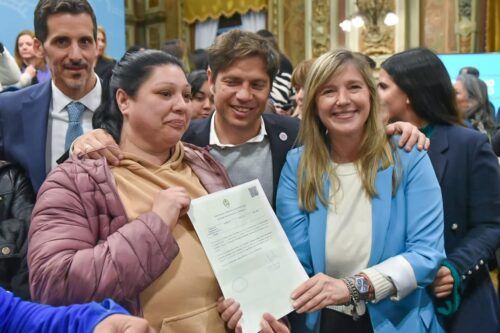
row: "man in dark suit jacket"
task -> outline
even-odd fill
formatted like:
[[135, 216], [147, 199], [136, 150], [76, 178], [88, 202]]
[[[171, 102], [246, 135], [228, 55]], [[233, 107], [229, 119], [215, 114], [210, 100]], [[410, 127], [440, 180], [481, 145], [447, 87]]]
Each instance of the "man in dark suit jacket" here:
[[[94, 66], [97, 58], [96, 35], [96, 18], [90, 5], [85, 0], [40, 0], [35, 10], [35, 37], [34, 47], [43, 53], [51, 70], [52, 80], [48, 82], [17, 91], [0, 94], [0, 158], [20, 164], [28, 174], [34, 189], [38, 191], [49, 170], [56, 166], [56, 161], [66, 150], [67, 142], [75, 138], [75, 134], [91, 129], [92, 112], [98, 107], [101, 101], [101, 85], [94, 72]], [[71, 125], [67, 108], [69, 104], [77, 104], [76, 118]], [[76, 127], [75, 131], [67, 131], [71, 126]]]
[[[288, 152], [294, 146], [298, 134], [299, 122], [296, 118], [286, 117], [268, 113], [263, 113], [262, 117], [269, 142], [269, 145], [272, 156], [272, 175], [273, 197], [272, 202], [274, 207], [275, 199], [275, 189], [277, 188], [278, 180]], [[210, 141], [211, 125], [214, 115], [205, 119], [200, 119], [192, 121], [190, 127], [181, 140], [203, 147], [210, 146]], [[261, 166], [254, 164], [249, 164], [248, 168], [261, 168]], [[224, 160], [220, 161], [224, 164]]]
[[263, 115], [268, 101], [273, 80], [279, 68], [279, 55], [266, 40], [253, 33], [233, 30], [218, 37], [212, 46], [207, 50], [209, 63], [208, 76], [209, 85], [214, 95], [215, 112], [210, 118], [194, 121], [183, 137], [183, 141], [202, 146], [211, 146], [210, 153], [225, 166], [233, 184], [240, 184], [258, 178], [270, 202], [275, 203], [275, 192], [281, 170], [287, 153], [294, 144], [297, 136], [299, 124], [298, 120], [270, 114]]

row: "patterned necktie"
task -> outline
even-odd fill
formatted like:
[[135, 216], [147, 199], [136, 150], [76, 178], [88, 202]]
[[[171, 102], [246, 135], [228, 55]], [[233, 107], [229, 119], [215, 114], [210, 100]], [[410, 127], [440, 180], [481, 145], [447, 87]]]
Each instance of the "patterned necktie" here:
[[72, 142], [78, 137], [83, 134], [83, 130], [81, 122], [81, 117], [86, 108], [82, 103], [78, 102], [70, 102], [66, 107], [69, 117], [69, 122], [65, 140], [65, 152], [69, 149]]

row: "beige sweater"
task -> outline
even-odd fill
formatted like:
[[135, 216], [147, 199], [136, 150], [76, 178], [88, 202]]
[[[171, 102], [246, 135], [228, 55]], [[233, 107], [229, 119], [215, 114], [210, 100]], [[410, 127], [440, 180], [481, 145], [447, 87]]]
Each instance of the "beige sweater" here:
[[[180, 249], [179, 254], [165, 272], [140, 294], [140, 298], [144, 316], [158, 332], [225, 332], [224, 324], [215, 307], [217, 299], [221, 296], [221, 292], [204, 251], [192, 225], [188, 217], [184, 216], [180, 219], [173, 232]], [[163, 165], [154, 165], [129, 154], [125, 154], [125, 158], [118, 167], [112, 169], [116, 181], [118, 192], [123, 203], [129, 219], [134, 219], [140, 214], [151, 210], [154, 197], [158, 191], [174, 186], [183, 186], [193, 199], [208, 194], [191, 168], [183, 162], [184, 151], [182, 146], [179, 142], [169, 160]]]

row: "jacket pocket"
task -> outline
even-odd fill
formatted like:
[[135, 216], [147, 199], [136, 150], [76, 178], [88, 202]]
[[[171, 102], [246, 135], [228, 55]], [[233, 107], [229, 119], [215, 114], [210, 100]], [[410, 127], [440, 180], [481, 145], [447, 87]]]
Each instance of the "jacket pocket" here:
[[222, 333], [226, 332], [225, 325], [216, 308], [217, 303], [216, 303], [188, 313], [168, 318], [163, 318], [160, 333], [204, 333], [202, 332], [211, 333]]

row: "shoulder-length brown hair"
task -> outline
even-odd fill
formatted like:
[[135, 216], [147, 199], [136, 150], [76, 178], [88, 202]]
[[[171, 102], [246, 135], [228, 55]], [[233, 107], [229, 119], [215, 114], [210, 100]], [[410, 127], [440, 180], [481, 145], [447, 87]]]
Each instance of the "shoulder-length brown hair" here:
[[22, 36], [27, 35], [31, 37], [33, 40], [35, 37], [35, 35], [33, 31], [31, 30], [22, 30], [17, 36], [15, 41], [14, 56], [16, 62], [20, 68], [24, 65], [24, 62], [20, 54], [18, 45], [19, 41], [19, 40]]
[[[105, 44], [102, 55], [101, 57], [106, 60], [108, 61], [112, 61], [113, 59], [109, 56], [108, 56], [106, 52], [107, 46], [107, 35], [105, 30], [104, 27], [100, 26], [98, 26], [97, 29], [97, 33], [99, 33], [99, 32], [103, 34]], [[97, 43], [97, 39], [96, 37], [96, 41]]]
[[[304, 87], [305, 91], [303, 117], [299, 133], [299, 141], [303, 146], [303, 154], [299, 163], [298, 178], [299, 206], [308, 211], [315, 211], [317, 197], [323, 205], [328, 206], [329, 198], [325, 195], [323, 185], [326, 176], [334, 190], [338, 190], [338, 178], [330, 160], [332, 155], [326, 129], [319, 118], [316, 101], [317, 95], [332, 76], [341, 72], [349, 64], [353, 64], [362, 76], [369, 90], [370, 109], [358, 155], [358, 159], [354, 162], [360, 174], [364, 190], [371, 197], [376, 196], [375, 181], [379, 168], [386, 168], [395, 163], [395, 159], [392, 153], [392, 149], [384, 130], [381, 117], [378, 113], [378, 101], [376, 89], [371, 70], [365, 58], [348, 50], [342, 49], [328, 52], [318, 58], [312, 66]], [[393, 178], [397, 177], [394, 173]]]
[[[17, 36], [15, 41], [14, 56], [16, 62], [20, 69], [21, 68], [26, 65], [25, 64], [20, 54], [18, 44], [20, 37], [26, 35], [30, 36], [33, 40], [35, 39], [35, 35], [33, 31], [28, 29], [20, 32]], [[36, 65], [36, 69], [46, 69], [46, 65], [45, 60], [42, 56], [37, 60]]]

